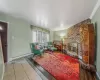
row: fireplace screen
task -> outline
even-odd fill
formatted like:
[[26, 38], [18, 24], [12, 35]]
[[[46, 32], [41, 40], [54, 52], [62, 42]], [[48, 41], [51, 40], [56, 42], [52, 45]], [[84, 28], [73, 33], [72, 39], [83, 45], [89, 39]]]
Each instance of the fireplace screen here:
[[78, 54], [78, 44], [73, 42], [74, 43], [68, 43], [68, 52], [70, 52]]

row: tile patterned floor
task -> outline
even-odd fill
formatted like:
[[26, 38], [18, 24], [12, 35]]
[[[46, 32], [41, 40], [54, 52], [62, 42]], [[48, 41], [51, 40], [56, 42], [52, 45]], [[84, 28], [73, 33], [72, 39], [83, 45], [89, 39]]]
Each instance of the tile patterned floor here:
[[21, 59], [23, 60], [16, 60], [12, 62], [5, 65], [5, 70], [4, 79], [2, 80], [43, 80], [41, 78], [35, 71], [28, 63], [25, 59]]

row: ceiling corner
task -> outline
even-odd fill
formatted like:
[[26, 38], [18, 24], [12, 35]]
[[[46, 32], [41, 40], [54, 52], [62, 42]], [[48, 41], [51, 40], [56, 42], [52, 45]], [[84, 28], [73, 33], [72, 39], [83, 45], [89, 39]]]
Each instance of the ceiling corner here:
[[90, 16], [90, 18], [91, 20], [100, 6], [100, 0], [98, 0]]

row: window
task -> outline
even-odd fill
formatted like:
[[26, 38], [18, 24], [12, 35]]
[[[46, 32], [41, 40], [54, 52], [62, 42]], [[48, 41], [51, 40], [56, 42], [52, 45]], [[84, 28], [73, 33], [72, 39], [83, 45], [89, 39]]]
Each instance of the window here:
[[33, 42], [35, 42], [44, 43], [49, 41], [49, 33], [43, 32], [44, 31], [33, 30], [32, 33]]
[[41, 31], [37, 31], [37, 42], [41, 43], [42, 41], [42, 37], [41, 39], [42, 35], [42, 32]]
[[32, 36], [33, 42], [36, 42], [37, 41], [36, 37], [37, 35], [36, 31], [32, 31]]

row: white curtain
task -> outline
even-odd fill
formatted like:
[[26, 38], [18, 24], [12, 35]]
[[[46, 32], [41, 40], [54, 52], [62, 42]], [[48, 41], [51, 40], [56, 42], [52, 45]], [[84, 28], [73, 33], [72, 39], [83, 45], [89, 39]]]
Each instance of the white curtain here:
[[33, 42], [44, 43], [49, 41], [49, 33], [48, 33], [41, 31], [36, 30], [32, 30], [32, 36]]
[[37, 37], [36, 32], [37, 31], [32, 31], [32, 38], [33, 42], [36, 42], [37, 41], [36, 37], [37, 39], [36, 35]]

